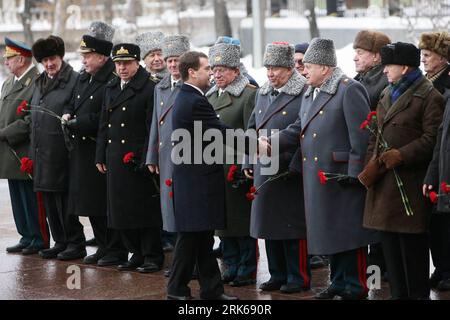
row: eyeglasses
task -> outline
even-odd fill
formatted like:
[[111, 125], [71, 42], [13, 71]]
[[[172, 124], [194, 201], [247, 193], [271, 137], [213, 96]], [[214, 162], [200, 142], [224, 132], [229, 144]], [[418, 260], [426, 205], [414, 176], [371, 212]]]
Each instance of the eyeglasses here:
[[297, 59], [299, 60], [295, 60], [295, 63], [301, 66], [304, 66], [303, 60], [301, 59]]

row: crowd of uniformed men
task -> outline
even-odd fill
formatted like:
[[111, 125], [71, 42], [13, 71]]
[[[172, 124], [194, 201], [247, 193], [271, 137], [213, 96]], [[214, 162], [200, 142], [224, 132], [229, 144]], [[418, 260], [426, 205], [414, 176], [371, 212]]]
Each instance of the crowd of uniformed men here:
[[[174, 250], [173, 264], [164, 274], [170, 277], [167, 292], [168, 299], [192, 299], [188, 283], [194, 277], [199, 278], [201, 299], [237, 299], [224, 293], [224, 285], [245, 286], [255, 284], [259, 256], [257, 239], [264, 239], [270, 280], [261, 284], [260, 290], [290, 293], [310, 290], [315, 285], [311, 280], [311, 267], [330, 265], [330, 285], [315, 295], [316, 299], [364, 299], [368, 296], [367, 266], [377, 265], [390, 286], [392, 299], [430, 299], [430, 287], [450, 291], [450, 200], [445, 182], [450, 182], [450, 171], [448, 159], [450, 111], [445, 107], [450, 86], [449, 63], [450, 36], [444, 32], [422, 33], [419, 45], [391, 41], [387, 35], [373, 30], [361, 30], [354, 39], [356, 78], [351, 79], [338, 67], [333, 40], [319, 38], [294, 46], [283, 41], [267, 44], [264, 57], [268, 81], [259, 87], [240, 61], [240, 41], [229, 37], [219, 37], [207, 55], [191, 50], [187, 36], [150, 32], [139, 35], [134, 43], [113, 44], [114, 28], [102, 22], [93, 22], [78, 47], [83, 67], [79, 73], [64, 61], [65, 47], [64, 40], [56, 36], [38, 40], [31, 46], [9, 38], [5, 39], [4, 63], [12, 75], [2, 85], [0, 107], [0, 179], [8, 179], [13, 215], [21, 241], [5, 250], [11, 253], [38, 254], [45, 259], [73, 260], [82, 258], [84, 263], [116, 267], [122, 271], [156, 272], [162, 269], [165, 252]], [[259, 161], [230, 164], [174, 164], [171, 158], [173, 146], [172, 131], [183, 128], [194, 134], [194, 121], [202, 121], [203, 128], [230, 129], [281, 130], [268, 137], [259, 137], [259, 152], [270, 152], [274, 138], [279, 140], [279, 153], [271, 156], [279, 162], [278, 177], [261, 174], [266, 165]], [[98, 250], [87, 257], [85, 236], [78, 216], [89, 216]], [[213, 250], [214, 234], [220, 237], [220, 250], [224, 267], [221, 274]], [[372, 134], [361, 125], [371, 111], [376, 111], [376, 123]], [[429, 279], [429, 249], [436, 270]], [[33, 63], [33, 58], [44, 67], [41, 74]], [[258, 155], [246, 154], [245, 159], [258, 159]], [[17, 108], [25, 100], [25, 111]], [[317, 176], [322, 170], [327, 178]], [[423, 61], [424, 73], [418, 68]], [[54, 242], [50, 248], [50, 234]]]

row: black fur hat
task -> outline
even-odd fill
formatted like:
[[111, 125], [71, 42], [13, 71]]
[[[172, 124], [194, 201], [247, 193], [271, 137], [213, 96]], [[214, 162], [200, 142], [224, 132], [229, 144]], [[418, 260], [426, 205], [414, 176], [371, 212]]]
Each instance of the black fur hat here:
[[32, 51], [33, 55], [37, 62], [41, 63], [44, 58], [52, 56], [57, 55], [63, 58], [65, 54], [65, 46], [64, 41], [60, 37], [51, 35], [46, 39], [42, 39], [44, 38], [39, 39], [34, 43], [32, 47]]
[[420, 67], [420, 50], [414, 45], [410, 43], [396, 42], [397, 43], [387, 44], [381, 48], [381, 63], [384, 65], [393, 64], [398, 65], [402, 65], [414, 67]]

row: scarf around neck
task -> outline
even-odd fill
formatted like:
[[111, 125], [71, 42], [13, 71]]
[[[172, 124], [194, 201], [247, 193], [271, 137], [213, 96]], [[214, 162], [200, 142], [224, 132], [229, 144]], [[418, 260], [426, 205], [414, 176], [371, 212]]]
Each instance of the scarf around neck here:
[[410, 86], [415, 83], [418, 79], [422, 77], [422, 73], [420, 69], [416, 68], [402, 77], [397, 83], [389, 85], [390, 91], [391, 100], [391, 104], [395, 104], [394, 103], [403, 93], [407, 91]]

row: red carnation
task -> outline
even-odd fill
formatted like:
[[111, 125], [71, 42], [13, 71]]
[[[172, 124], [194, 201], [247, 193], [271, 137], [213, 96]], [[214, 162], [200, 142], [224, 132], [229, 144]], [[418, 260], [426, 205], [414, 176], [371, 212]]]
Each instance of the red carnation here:
[[246, 192], [246, 197], [248, 201], [252, 201], [256, 198], [255, 197], [254, 193], [249, 193], [251, 192], [247, 193]]
[[446, 194], [450, 193], [450, 184], [449, 186], [446, 182], [442, 182], [441, 185], [441, 191], [445, 193]]
[[256, 187], [255, 186], [251, 186], [249, 190], [250, 193], [256, 193]]
[[27, 110], [27, 101], [25, 100], [23, 100], [19, 105], [17, 109], [17, 115], [20, 116], [24, 113], [25, 110]]
[[436, 204], [438, 201], [438, 194], [435, 192], [433, 191], [429, 193], [429, 197], [431, 202], [434, 204]]
[[368, 121], [370, 122], [372, 119], [377, 117], [377, 113], [376, 111], [372, 111], [368, 114], [367, 118], [367, 122]]
[[132, 152], [128, 152], [130, 153], [125, 154], [123, 158], [123, 163], [125, 164], [129, 164], [127, 163], [133, 162], [134, 158], [134, 153]]
[[368, 120], [365, 120], [361, 123], [360, 128], [360, 129], [364, 129], [367, 128], [370, 124]]
[[20, 170], [25, 173], [30, 174], [32, 174], [33, 170], [33, 162], [30, 158], [26, 157], [22, 157], [24, 158], [21, 158], [21, 163]]
[[173, 193], [171, 190], [169, 193], [169, 198], [172, 199], [173, 197]]
[[238, 169], [238, 168], [235, 164], [231, 165], [228, 171], [227, 176], [227, 181], [231, 182], [234, 181], [234, 176], [236, 172]]
[[326, 176], [325, 172], [321, 170], [320, 171], [319, 169], [318, 174], [320, 180], [320, 184], [325, 185], [328, 179]]
[[165, 182], [166, 186], [171, 187], [172, 185], [172, 179], [166, 179]]

